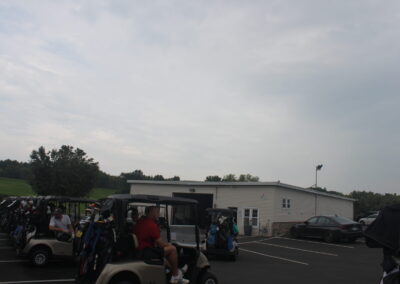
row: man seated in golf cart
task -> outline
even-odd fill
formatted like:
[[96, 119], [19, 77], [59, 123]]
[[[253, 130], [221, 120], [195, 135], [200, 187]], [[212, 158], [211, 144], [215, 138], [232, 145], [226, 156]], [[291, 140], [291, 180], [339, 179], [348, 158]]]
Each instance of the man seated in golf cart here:
[[58, 208], [54, 210], [54, 215], [51, 217], [49, 225], [49, 230], [55, 232], [57, 238], [61, 241], [67, 241], [72, 237], [70, 236], [74, 236], [74, 230], [72, 226], [71, 221], [69, 216], [65, 214], [63, 214], [63, 210], [60, 208]]
[[138, 239], [139, 245], [138, 249], [143, 251], [144, 257], [165, 257], [167, 261], [167, 266], [171, 269], [172, 275], [171, 279], [171, 283], [189, 283], [189, 280], [183, 278], [183, 274], [181, 270], [178, 269], [178, 259], [176, 247], [166, 242], [161, 239], [160, 230], [157, 224], [157, 222], [160, 216], [160, 208], [156, 206], [148, 206], [145, 211], [145, 215], [137, 222], [134, 228], [134, 233]]

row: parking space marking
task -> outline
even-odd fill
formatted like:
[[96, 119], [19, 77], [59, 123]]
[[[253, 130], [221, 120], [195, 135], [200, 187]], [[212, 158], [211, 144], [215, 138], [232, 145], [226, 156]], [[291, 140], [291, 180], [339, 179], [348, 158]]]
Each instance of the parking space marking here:
[[311, 250], [307, 250], [298, 248], [285, 246], [273, 244], [266, 243], [264, 242], [258, 241], [253, 243], [261, 244], [269, 246], [277, 247], [287, 249], [300, 251], [312, 253], [329, 256], [333, 256], [337, 257], [339, 255], [330, 253], [315, 251]]
[[313, 241], [304, 240], [294, 239], [282, 237], [278, 237], [277, 239], [281, 239], [294, 241], [310, 243], [318, 244], [323, 245], [339, 247], [344, 248], [353, 249], [356, 247], [341, 245], [326, 243], [319, 242]]
[[238, 242], [239, 246], [241, 244], [244, 244], [255, 243], [259, 241], [263, 241], [273, 239], [275, 238], [266, 238], [264, 239], [252, 241], [242, 242]]
[[41, 283], [58, 282], [75, 282], [75, 279], [57, 279], [53, 280], [38, 280], [20, 281], [14, 281], [0, 282], [0, 284], [10, 284], [27, 283]]
[[[290, 259], [280, 257], [276, 256], [269, 255], [267, 254], [261, 253], [254, 251], [241, 248], [240, 251], [248, 252], [251, 253], [259, 255], [266, 257], [277, 259], [293, 263], [304, 265], [308, 266], [310, 264], [302, 262]], [[0, 283], [1, 284], [1, 281]]]

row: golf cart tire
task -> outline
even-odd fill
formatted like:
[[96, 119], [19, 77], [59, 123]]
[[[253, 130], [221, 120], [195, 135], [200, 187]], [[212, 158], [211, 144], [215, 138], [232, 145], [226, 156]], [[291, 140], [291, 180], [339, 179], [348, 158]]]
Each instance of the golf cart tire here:
[[41, 247], [33, 248], [32, 252], [30, 254], [30, 260], [33, 265], [37, 267], [42, 267], [46, 265], [47, 265], [48, 262], [51, 255], [51, 252], [49, 248], [42, 246]]
[[233, 254], [231, 255], [230, 255], [229, 259], [233, 262], [235, 262], [236, 261], [239, 254], [239, 252], [238, 248], [235, 248], [235, 250]]
[[130, 272], [122, 272], [113, 277], [111, 281], [108, 283], [113, 284], [139, 284], [140, 282], [136, 275]]
[[206, 271], [201, 276], [197, 284], [218, 284], [218, 280], [215, 275], [210, 272]]

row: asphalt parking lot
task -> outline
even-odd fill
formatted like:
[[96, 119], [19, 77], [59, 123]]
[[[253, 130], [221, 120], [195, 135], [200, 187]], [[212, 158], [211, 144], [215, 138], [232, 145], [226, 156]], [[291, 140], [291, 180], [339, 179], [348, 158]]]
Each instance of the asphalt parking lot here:
[[[302, 240], [283, 238], [244, 237], [239, 240], [240, 244], [240, 254], [236, 263], [221, 259], [211, 259], [212, 271], [216, 274], [221, 284], [229, 283], [234, 284], [244, 283], [245, 279], [258, 283], [268, 283], [337, 284], [374, 284], [379, 283], [381, 272], [380, 264], [382, 252], [378, 249], [367, 249], [362, 241], [352, 244], [343, 243], [337, 244], [328, 244], [312, 240]], [[71, 262], [51, 262], [47, 268], [36, 268], [15, 256], [15, 251], [8, 245], [5, 234], [0, 234], [0, 284], [17, 283], [74, 283], [75, 265]]]

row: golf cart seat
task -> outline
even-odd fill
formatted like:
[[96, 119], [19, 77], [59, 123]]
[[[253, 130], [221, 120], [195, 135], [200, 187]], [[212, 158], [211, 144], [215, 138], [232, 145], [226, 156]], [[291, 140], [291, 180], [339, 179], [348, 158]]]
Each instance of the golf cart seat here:
[[133, 246], [135, 250], [137, 250], [139, 246], [139, 243], [136, 235], [135, 234], [131, 234], [133, 241]]
[[138, 247], [138, 242], [137, 238], [134, 234], [130, 233], [124, 233], [124, 234], [120, 236], [118, 241], [116, 244], [116, 254], [117, 258], [121, 260], [124, 259], [134, 259], [138, 257], [139, 256]]

